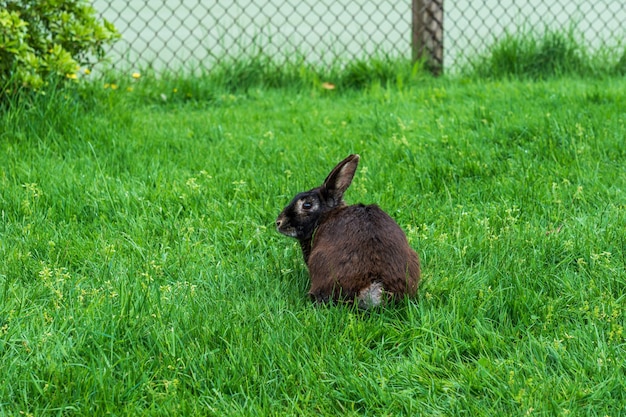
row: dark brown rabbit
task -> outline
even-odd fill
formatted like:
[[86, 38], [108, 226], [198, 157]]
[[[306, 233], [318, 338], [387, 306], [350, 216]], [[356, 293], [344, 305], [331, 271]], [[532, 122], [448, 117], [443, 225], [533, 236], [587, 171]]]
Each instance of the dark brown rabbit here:
[[332, 170], [321, 186], [299, 194], [285, 207], [276, 220], [276, 226], [280, 233], [298, 239], [310, 274], [311, 284], [309, 295], [317, 302], [338, 301], [357, 302], [360, 307], [367, 308], [379, 305], [389, 299], [405, 295], [412, 296], [416, 294], [420, 278], [420, 264], [418, 255], [408, 244], [405, 234], [393, 219], [376, 205], [345, 205], [343, 194], [352, 182], [359, 160], [359, 155], [350, 155]]

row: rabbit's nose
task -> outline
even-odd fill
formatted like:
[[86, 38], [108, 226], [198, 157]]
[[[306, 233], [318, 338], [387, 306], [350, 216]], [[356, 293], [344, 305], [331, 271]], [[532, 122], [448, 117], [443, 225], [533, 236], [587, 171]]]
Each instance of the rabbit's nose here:
[[281, 224], [282, 226], [282, 221], [281, 219], [277, 219], [276, 222], [276, 227], [279, 228], [280, 228]]

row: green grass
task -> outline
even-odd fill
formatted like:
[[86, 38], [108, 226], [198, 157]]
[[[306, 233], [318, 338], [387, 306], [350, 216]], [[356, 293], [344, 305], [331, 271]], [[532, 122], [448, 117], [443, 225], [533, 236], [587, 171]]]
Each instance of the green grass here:
[[594, 77], [605, 76], [617, 76], [626, 74], [626, 50], [622, 42], [618, 42], [616, 46], [610, 47], [605, 45], [599, 48], [593, 48], [585, 41], [585, 37], [574, 26], [567, 31], [547, 29], [542, 33], [534, 31], [522, 31], [514, 33], [508, 33], [493, 42], [484, 53], [470, 59], [463, 72], [479, 78], [499, 79], [512, 77], [516, 78], [543, 79], [564, 76]]
[[[626, 413], [625, 295], [626, 291], [626, 146], [626, 84], [620, 78], [531, 81], [431, 80], [408, 84], [389, 78], [390, 88], [375, 80], [361, 90], [347, 90], [329, 75], [339, 88], [329, 92], [313, 82], [278, 90], [252, 84], [241, 90], [199, 79], [134, 80], [129, 76], [76, 90], [54, 90], [10, 103], [0, 117], [0, 415], [618, 415]], [[342, 306], [317, 308], [307, 299], [308, 277], [297, 243], [275, 232], [274, 218], [295, 193], [319, 184], [334, 164], [353, 151], [362, 154], [361, 166], [345, 198], [350, 202], [378, 203], [398, 221], [424, 262], [420, 298], [367, 314]]]
[[104, 85], [123, 90], [132, 90], [133, 96], [127, 98], [127, 103], [142, 104], [174, 104], [202, 102], [220, 100], [225, 93], [247, 94], [250, 90], [283, 88], [298, 91], [311, 89], [328, 93], [335, 88], [341, 91], [369, 89], [373, 86], [402, 89], [425, 81], [432, 77], [424, 69], [424, 62], [420, 61], [413, 63], [408, 60], [390, 58], [385, 56], [334, 64], [327, 67], [308, 63], [305, 58], [297, 54], [293, 58], [279, 61], [261, 51], [254, 55], [237, 58], [226, 57], [209, 69], [192, 68], [156, 73], [150, 66], [136, 74], [141, 74], [141, 82], [127, 74], [118, 71], [106, 72], [103, 77], [106, 81]]

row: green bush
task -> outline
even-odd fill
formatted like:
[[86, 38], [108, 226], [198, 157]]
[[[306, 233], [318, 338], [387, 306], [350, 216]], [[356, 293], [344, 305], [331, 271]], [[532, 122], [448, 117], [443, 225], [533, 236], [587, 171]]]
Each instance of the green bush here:
[[44, 85], [46, 78], [50, 75], [57, 75], [71, 79], [77, 77], [77, 72], [80, 66], [90, 66], [104, 58], [104, 47], [119, 38], [119, 34], [112, 24], [103, 19], [99, 21], [95, 11], [87, 0], [0, 0], [0, 86], [4, 91], [11, 85], [19, 85], [36, 90]]

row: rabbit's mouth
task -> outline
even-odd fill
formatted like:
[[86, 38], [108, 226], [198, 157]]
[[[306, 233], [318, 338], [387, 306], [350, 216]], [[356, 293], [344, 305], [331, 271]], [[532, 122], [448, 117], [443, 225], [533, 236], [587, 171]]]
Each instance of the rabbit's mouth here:
[[282, 234], [287, 236], [296, 238], [297, 236], [297, 230], [293, 227], [289, 225], [289, 223], [283, 215], [282, 214], [277, 218], [276, 223], [276, 227], [278, 232]]
[[290, 237], [297, 238], [298, 234], [297, 229], [288, 225], [282, 225], [277, 222], [277, 231], [282, 234]]
[[282, 229], [277, 227], [278, 232], [282, 234], [291, 237], [296, 238], [298, 237], [297, 234], [296, 230], [294, 228], [290, 228]]
[[278, 229], [279, 232], [286, 236], [298, 238], [298, 234], [297, 234], [295, 229], [290, 229], [284, 230]]

